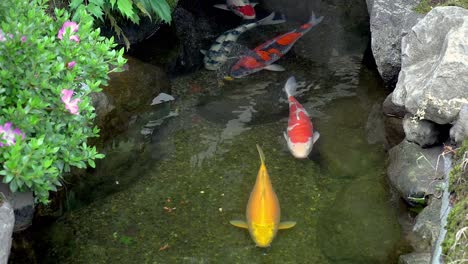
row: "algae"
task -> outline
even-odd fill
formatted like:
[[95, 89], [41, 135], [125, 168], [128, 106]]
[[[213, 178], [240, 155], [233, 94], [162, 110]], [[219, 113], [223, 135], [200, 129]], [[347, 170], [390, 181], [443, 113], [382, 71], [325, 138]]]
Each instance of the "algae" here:
[[421, 2], [413, 9], [418, 13], [425, 14], [431, 11], [433, 7], [442, 6], [456, 6], [468, 9], [468, 1], [466, 0], [421, 0]]
[[447, 231], [444, 242], [442, 244], [443, 253], [447, 263], [462, 263], [467, 260], [468, 244], [468, 184], [467, 177], [468, 173], [465, 166], [467, 166], [462, 162], [466, 162], [468, 149], [468, 139], [463, 142], [461, 147], [456, 150], [454, 166], [450, 173], [450, 179], [449, 188], [451, 195], [450, 201], [453, 206], [449, 214], [446, 227]]

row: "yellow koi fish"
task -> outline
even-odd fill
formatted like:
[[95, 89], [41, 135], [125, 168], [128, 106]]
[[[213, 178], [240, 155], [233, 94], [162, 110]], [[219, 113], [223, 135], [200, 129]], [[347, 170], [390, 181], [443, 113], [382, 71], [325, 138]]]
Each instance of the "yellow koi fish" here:
[[279, 202], [276, 194], [273, 188], [264, 162], [265, 158], [264, 153], [258, 144], [257, 148], [260, 156], [261, 164], [254, 187], [252, 191], [247, 205], [246, 214], [247, 222], [240, 220], [231, 220], [230, 223], [237, 227], [248, 229], [252, 238], [258, 247], [269, 247], [279, 229], [287, 229], [295, 226], [296, 222], [289, 221], [280, 223], [280, 216], [281, 212]]

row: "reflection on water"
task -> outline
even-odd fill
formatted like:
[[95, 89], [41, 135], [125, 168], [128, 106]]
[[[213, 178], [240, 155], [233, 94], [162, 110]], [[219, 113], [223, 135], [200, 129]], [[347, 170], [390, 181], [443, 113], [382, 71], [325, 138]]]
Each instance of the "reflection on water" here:
[[[385, 263], [395, 263], [402, 249], [396, 209], [392, 204], [385, 180], [385, 153], [378, 134], [372, 136], [375, 140], [369, 142], [370, 126], [378, 130], [379, 114], [370, 114], [374, 106], [384, 100], [384, 95], [374, 73], [364, 68], [356, 57], [334, 57], [326, 64], [318, 65], [305, 61], [299, 66], [293, 58], [283, 61], [289, 71], [280, 73], [262, 72], [247, 79], [225, 83], [221, 88], [207, 85], [217, 85], [205, 71], [173, 80], [173, 89], [177, 95], [175, 101], [157, 105], [153, 110], [136, 118], [130, 131], [107, 149], [107, 157], [89, 177], [88, 185], [70, 190], [81, 204], [50, 226], [37, 231], [36, 236], [42, 241], [36, 248], [42, 263], [221, 263]], [[260, 144], [265, 152], [267, 166], [282, 209], [282, 219], [297, 221], [297, 227], [280, 232], [268, 250], [256, 248], [248, 233], [229, 224], [230, 219], [243, 219], [248, 198], [254, 183], [259, 164], [255, 143]], [[314, 125], [321, 134], [310, 160], [296, 160], [289, 153], [282, 135], [287, 125], [288, 108], [283, 89], [284, 81], [294, 74], [300, 83], [298, 98], [310, 112]], [[182, 96], [189, 83], [199, 83], [218, 91], [213, 95], [190, 94]]]

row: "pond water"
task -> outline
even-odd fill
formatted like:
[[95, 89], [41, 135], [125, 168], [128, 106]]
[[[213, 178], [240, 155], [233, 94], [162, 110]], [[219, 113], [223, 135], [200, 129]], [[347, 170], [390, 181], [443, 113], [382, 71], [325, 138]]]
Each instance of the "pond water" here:
[[[97, 163], [96, 170], [88, 170], [85, 176], [66, 190], [66, 214], [52, 222], [33, 229], [35, 255], [39, 263], [317, 263], [397, 263], [398, 255], [406, 251], [398, 221], [398, 211], [386, 181], [386, 175], [383, 125], [380, 106], [386, 95], [376, 72], [362, 64], [362, 54], [332, 54], [321, 62], [304, 59], [299, 49], [280, 60], [280, 64], [286, 68], [285, 72], [262, 72], [231, 82], [218, 80], [214, 74], [205, 70], [173, 78], [171, 84], [175, 101], [155, 105], [148, 111], [133, 116], [129, 130], [109, 141], [102, 151], [108, 156]], [[281, 206], [281, 219], [297, 221], [297, 225], [291, 229], [279, 231], [270, 249], [257, 248], [246, 230], [232, 227], [228, 220], [245, 218], [246, 205], [260, 165], [256, 144], [262, 145], [266, 158], [266, 165]], [[309, 112], [315, 127], [322, 134], [308, 160], [295, 160], [287, 149], [282, 133], [287, 127], [288, 107], [283, 87], [288, 76], [296, 76], [300, 88], [297, 98]], [[302, 48], [312, 42], [305, 39]]]

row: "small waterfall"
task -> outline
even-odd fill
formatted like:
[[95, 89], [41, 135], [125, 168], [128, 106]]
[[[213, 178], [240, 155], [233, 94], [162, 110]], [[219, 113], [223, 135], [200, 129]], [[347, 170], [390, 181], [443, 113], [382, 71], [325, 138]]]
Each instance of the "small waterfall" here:
[[452, 161], [450, 157], [442, 156], [444, 161], [444, 173], [445, 175], [443, 187], [444, 189], [442, 197], [442, 202], [440, 214], [441, 223], [440, 221], [441, 228], [433, 251], [431, 264], [440, 264], [444, 262], [441, 260], [442, 248], [441, 244], [444, 240], [447, 231], [445, 227], [447, 223], [447, 218], [450, 211], [451, 207], [449, 203], [449, 195], [450, 197], [449, 188], [449, 182], [450, 176], [449, 174], [452, 168]]

